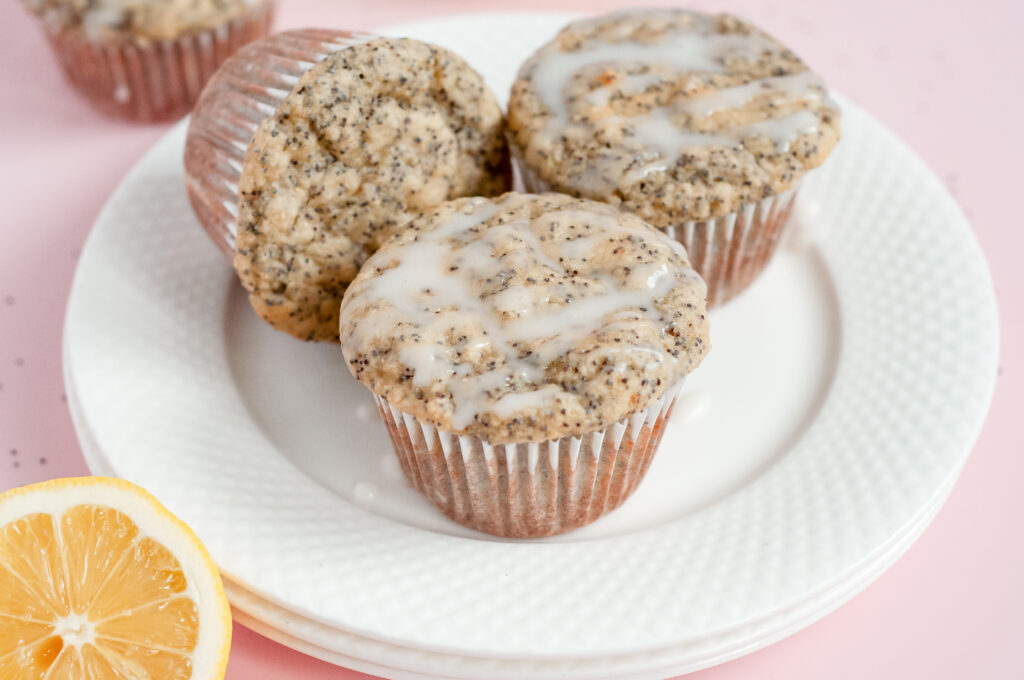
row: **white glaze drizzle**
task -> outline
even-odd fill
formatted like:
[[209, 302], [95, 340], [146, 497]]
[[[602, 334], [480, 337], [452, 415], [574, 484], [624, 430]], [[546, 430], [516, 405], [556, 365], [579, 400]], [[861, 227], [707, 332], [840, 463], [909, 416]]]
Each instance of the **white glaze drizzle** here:
[[[512, 194], [499, 205], [481, 199], [471, 211], [455, 215], [433, 230], [419, 233], [415, 241], [385, 254], [375, 266], [390, 267], [348, 293], [356, 299], [383, 301], [355, 324], [351, 339], [364, 348], [376, 336], [391, 333], [402, 319], [416, 326], [408, 331], [429, 338], [444, 338], [447, 330], [466, 326], [480, 330], [461, 345], [426, 342], [403, 345], [397, 359], [413, 371], [412, 384], [422, 388], [443, 381], [453, 399], [452, 426], [461, 431], [485, 411], [504, 419], [523, 411], [542, 407], [566, 394], [561, 387], [544, 381], [545, 366], [570, 351], [582, 339], [604, 327], [627, 327], [628, 320], [646, 319], [665, 324], [654, 304], [678, 285], [702, 285], [699, 277], [690, 269], [674, 272], [664, 263], [633, 266], [621, 284], [609, 274], [592, 274], [587, 290], [565, 283], [506, 288], [491, 296], [478, 295], [480, 281], [500, 276], [503, 270], [543, 265], [557, 277], [564, 276], [567, 262], [586, 256], [608, 237], [640, 237], [680, 253], [681, 245], [655, 232], [623, 227], [614, 217], [574, 211], [560, 211], [492, 226], [485, 231], [472, 233], [468, 230], [491, 219], [499, 208], [510, 209], [533, 197]], [[556, 216], [584, 221], [591, 229], [577, 240], [541, 241], [538, 235], [546, 232], [545, 219]], [[631, 360], [652, 368], [676, 360], [662, 348], [639, 346], [615, 349], [621, 362], [627, 352]], [[490, 351], [500, 360], [493, 369], [473, 374], [470, 362]], [[564, 305], [550, 303], [553, 296], [572, 300]], [[342, 326], [350, 312], [347, 305], [342, 307]], [[521, 344], [530, 343], [530, 351], [524, 355]]]
[[87, 11], [82, 15], [81, 22], [82, 28], [89, 40], [98, 41], [109, 31], [114, 30], [123, 25], [126, 15], [125, 7], [98, 5]]
[[642, 74], [627, 75], [620, 78], [612, 84], [600, 87], [593, 90], [585, 96], [587, 103], [597, 107], [609, 104], [611, 95], [616, 92], [621, 92], [626, 95], [637, 94], [644, 92], [653, 85], [665, 80], [664, 74], [656, 72], [650, 72]]
[[[813, 111], [803, 110], [745, 125], [717, 129], [713, 132], [690, 129], [678, 119], [685, 114], [691, 121], [705, 119], [721, 111], [740, 109], [762, 95], [783, 95], [789, 100], [819, 100], [826, 96], [823, 81], [810, 71], [756, 79], [744, 84], [696, 94], [634, 117], [609, 116], [601, 120], [606, 127], [620, 125], [624, 131], [621, 145], [632, 154], [612, 152], [601, 155], [580, 176], [565, 179], [585, 190], [600, 192], [612, 190], [622, 178], [627, 185], [641, 181], [651, 173], [669, 169], [687, 152], [717, 146], [739, 148], [747, 138], [767, 136], [779, 152], [786, 152], [797, 138], [817, 131], [821, 120]], [[551, 115], [540, 136], [550, 138], [572, 131], [566, 89], [574, 76], [591, 68], [596, 77], [599, 66], [620, 71], [637, 64], [653, 69], [645, 73], [620, 76], [614, 83], [593, 89], [582, 98], [591, 106], [607, 106], [613, 93], [638, 94], [669, 77], [697, 72], [720, 73], [728, 71], [725, 65], [730, 58], [756, 59], [765, 51], [780, 49], [777, 43], [758, 35], [704, 33], [694, 29], [669, 30], [658, 42], [642, 43], [633, 41], [590, 43], [575, 51], [546, 53], [535, 62], [532, 74], [534, 90]], [[675, 14], [663, 11], [647, 11], [647, 18], [670, 22]], [[603, 19], [581, 22], [588, 25]]]
[[645, 151], [656, 150], [657, 156], [645, 163], [632, 167], [635, 159], [625, 156], [611, 159], [601, 167], [603, 174], [584, 174], [591, 187], [605, 186], [611, 178], [622, 176], [626, 185], [638, 182], [651, 173], [670, 169], [685, 153], [714, 146], [739, 147], [743, 140], [762, 136], [769, 138], [778, 152], [785, 152], [799, 136], [817, 131], [821, 119], [814, 112], [802, 110], [783, 116], [732, 128], [726, 128], [713, 133], [687, 131], [673, 124], [668, 109], [656, 109], [648, 115], [629, 119], [635, 130], [632, 139], [640, 143], [635, 150], [640, 158]]
[[740, 108], [748, 104], [759, 96], [775, 93], [781, 93], [794, 100], [821, 100], [825, 87], [823, 80], [811, 71], [802, 72], [756, 79], [744, 84], [710, 91], [685, 99], [677, 104], [677, 109], [698, 118], [710, 116], [720, 111]]
[[816, 132], [820, 123], [820, 119], [816, 113], [808, 110], [800, 110], [781, 117], [768, 119], [730, 130], [730, 134], [735, 137], [745, 138], [763, 136], [767, 137], [772, 140], [777, 150], [782, 151], [788, 151], [792, 142], [802, 135]]
[[733, 34], [703, 34], [690, 31], [674, 31], [666, 34], [662, 40], [654, 43], [625, 42], [596, 44], [569, 52], [551, 52], [537, 62], [532, 76], [535, 90], [547, 109], [553, 113], [556, 121], [563, 124], [568, 116], [564, 94], [566, 86], [576, 73], [596, 66], [617, 67], [627, 64], [656, 65], [682, 73], [699, 71], [717, 73], [725, 71], [724, 58], [733, 55], [755, 58], [764, 50], [775, 45], [764, 37]]

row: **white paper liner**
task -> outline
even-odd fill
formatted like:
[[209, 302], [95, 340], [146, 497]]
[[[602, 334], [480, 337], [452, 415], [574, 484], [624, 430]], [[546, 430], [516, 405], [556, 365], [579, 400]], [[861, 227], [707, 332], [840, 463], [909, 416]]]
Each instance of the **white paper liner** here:
[[703, 221], [690, 221], [678, 226], [665, 227], [665, 233], [683, 244], [691, 261], [691, 265], [704, 279], [708, 287], [707, 306], [724, 303], [746, 289], [765, 268], [776, 250], [785, 230], [798, 191], [799, 181], [794, 187], [780, 194], [768, 197], [756, 203], [743, 203], [739, 210], [721, 217]]
[[371, 34], [334, 30], [303, 29], [278, 33], [246, 46], [225, 62], [210, 79], [194, 109], [187, 134], [185, 156], [186, 186], [191, 204], [201, 225], [225, 256], [233, 259], [238, 197], [238, 184], [246, 151], [259, 124], [273, 113], [290, 92], [301, 75], [332, 53], [374, 39]]
[[109, 114], [139, 121], [159, 121], [175, 119], [187, 113], [218, 66], [244, 45], [267, 34], [273, 17], [274, 3], [268, 0], [235, 19], [215, 28], [169, 40], [145, 42], [133, 40], [94, 41], [79, 28], [47, 27], [47, 35], [68, 80], [98, 108]]
[[654, 456], [682, 383], [682, 379], [654, 403], [598, 432], [535, 443], [491, 445], [481, 438], [445, 432], [397, 409], [382, 397], [375, 397], [403, 471], [408, 481], [450, 518], [463, 525], [497, 536], [531, 538], [561, 533], [588, 524], [622, 504], [637, 487]]
[[[766, 267], [781, 240], [796, 198], [802, 178], [788, 190], [755, 203], [745, 203], [735, 212], [713, 219], [687, 222], [662, 228], [666, 233], [683, 244], [693, 267], [707, 283], [707, 306], [724, 303], [746, 289]], [[558, 191], [535, 173], [522, 158], [516, 145], [510, 140], [514, 161], [525, 190], [531, 193]]]

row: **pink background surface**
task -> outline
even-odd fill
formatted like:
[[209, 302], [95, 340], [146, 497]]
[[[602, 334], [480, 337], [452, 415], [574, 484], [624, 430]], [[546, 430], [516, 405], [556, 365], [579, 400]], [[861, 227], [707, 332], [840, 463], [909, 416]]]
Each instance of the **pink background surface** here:
[[[1024, 109], [1020, 65], [1024, 60], [1018, 28], [1024, 23], [1024, 4], [1008, 0], [930, 3], [924, 14], [909, 0], [734, 0], [730, 2], [693, 1], [689, 6], [744, 14], [792, 46], [837, 89], [868, 109], [910, 143], [947, 185], [971, 220], [991, 267], [1000, 305], [1002, 352], [997, 389], [989, 418], [961, 479], [936, 521], [903, 558], [862, 594], [818, 623], [764, 650], [691, 676], [703, 680], [750, 678], [1024, 678], [1024, 535], [1018, 523], [1024, 514], [1024, 450], [1022, 361], [1024, 357], [1024, 231], [1015, 212], [1024, 139], [1016, 120]], [[0, 2], [0, 203], [6, 211], [0, 226], [0, 490], [59, 476], [87, 474], [66, 407], [61, 374], [61, 330], [67, 296], [79, 251], [100, 207], [129, 168], [168, 126], [132, 126], [102, 118], [71, 92], [61, 78], [38, 24], [14, 2]], [[442, 14], [503, 9], [605, 9], [632, 4], [629, 0], [401, 1], [346, 3], [333, 0], [282, 0], [278, 29], [312, 25], [364, 29]], [[339, 680], [369, 677], [303, 656], [237, 625], [227, 678], [261, 680], [296, 677]]]

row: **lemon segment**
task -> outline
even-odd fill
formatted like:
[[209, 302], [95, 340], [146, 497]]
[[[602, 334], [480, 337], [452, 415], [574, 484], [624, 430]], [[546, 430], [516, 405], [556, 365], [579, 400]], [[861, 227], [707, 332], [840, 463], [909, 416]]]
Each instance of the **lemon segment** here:
[[0, 678], [16, 680], [59, 680], [66, 678], [89, 680], [216, 680], [223, 678], [231, 636], [230, 612], [220, 577], [209, 555], [193, 532], [142, 489], [118, 478], [87, 477], [57, 480], [15, 489], [0, 495], [0, 638]]

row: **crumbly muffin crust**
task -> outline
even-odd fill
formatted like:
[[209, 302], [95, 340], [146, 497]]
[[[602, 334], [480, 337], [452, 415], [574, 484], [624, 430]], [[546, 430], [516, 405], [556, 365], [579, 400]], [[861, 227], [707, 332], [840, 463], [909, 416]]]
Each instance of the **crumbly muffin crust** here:
[[788, 189], [809, 170], [821, 164], [839, 140], [839, 112], [822, 83], [795, 54], [759, 29], [731, 15], [709, 15], [683, 10], [658, 9], [622, 12], [570, 24], [524, 64], [512, 89], [509, 110], [510, 131], [530, 170], [553, 190], [608, 201], [662, 227], [694, 220], [706, 220], [736, 211], [744, 203], [755, 202]]
[[62, 28], [81, 28], [91, 40], [102, 41], [130, 37], [140, 40], [171, 40], [183, 35], [215, 28], [241, 16], [250, 9], [263, 4], [268, 0], [24, 0], [25, 4], [52, 26]]
[[256, 311], [274, 327], [306, 340], [337, 341], [338, 309], [343, 293], [369, 254], [420, 210], [460, 196], [499, 194], [510, 186], [510, 174], [502, 111], [481, 77], [464, 60], [446, 49], [409, 39], [378, 39], [336, 52], [306, 73], [273, 115], [261, 123], [248, 149], [241, 176], [235, 267]]
[[651, 404], [699, 364], [709, 349], [703, 282], [690, 267], [683, 247], [640, 219], [604, 204], [557, 194], [533, 195], [510, 193], [496, 199], [466, 198], [444, 203], [420, 215], [369, 259], [346, 293], [341, 310], [342, 351], [354, 376], [398, 409], [445, 431], [477, 436], [494, 444], [545, 440], [597, 431]]

